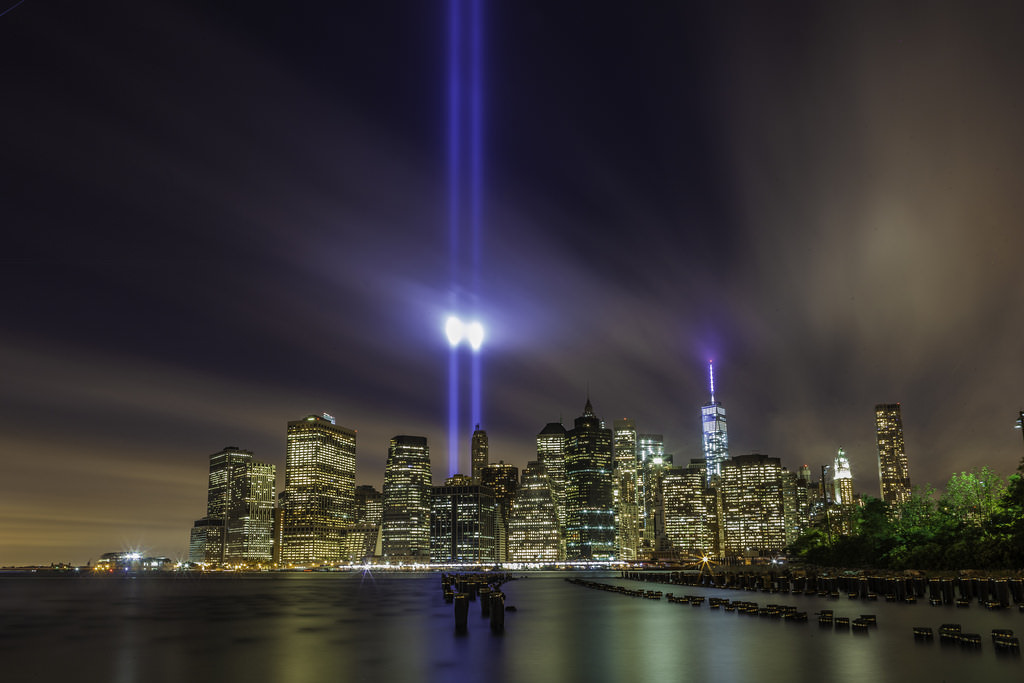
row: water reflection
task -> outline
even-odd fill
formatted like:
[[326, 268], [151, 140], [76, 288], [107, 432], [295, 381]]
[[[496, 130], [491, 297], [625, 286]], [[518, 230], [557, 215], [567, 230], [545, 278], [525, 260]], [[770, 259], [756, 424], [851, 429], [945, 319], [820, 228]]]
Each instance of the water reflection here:
[[[562, 573], [538, 574], [505, 585], [509, 603], [519, 610], [507, 613], [505, 633], [493, 634], [478, 602], [471, 602], [468, 633], [455, 636], [452, 606], [443, 602], [438, 575], [286, 574], [194, 578], [78, 579], [0, 578], [0, 657], [5, 681], [108, 680], [118, 683], [197, 680], [236, 681], [507, 681], [708, 680], [798, 683], [802, 681], [1017, 680], [1023, 672], [1020, 657], [997, 657], [987, 637], [993, 627], [1024, 631], [1024, 619], [1018, 612], [905, 605], [661, 586], [661, 590], [793, 605], [812, 614], [826, 607], [845, 617], [876, 612], [880, 626], [865, 635], [819, 628], [812, 616], [810, 623], [797, 624], [686, 605], [632, 598], [567, 584]], [[982, 633], [985, 641], [980, 653], [913, 642], [912, 626], [962, 622], [965, 631]], [[606, 582], [655, 588], [607, 575]]]

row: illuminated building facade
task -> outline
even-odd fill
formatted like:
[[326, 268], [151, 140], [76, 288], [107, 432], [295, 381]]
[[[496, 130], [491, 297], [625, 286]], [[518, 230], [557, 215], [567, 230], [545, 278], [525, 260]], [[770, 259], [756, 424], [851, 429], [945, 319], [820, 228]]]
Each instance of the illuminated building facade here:
[[444, 486], [432, 487], [430, 525], [430, 560], [435, 563], [468, 564], [491, 564], [499, 561], [495, 534], [497, 507], [493, 493], [489, 486], [477, 484], [466, 484], [454, 478]]
[[710, 391], [710, 401], [701, 408], [702, 421], [703, 448], [706, 464], [708, 485], [712, 484], [715, 478], [721, 475], [721, 467], [729, 457], [728, 452], [728, 440], [725, 408], [715, 400], [714, 389], [713, 366], [709, 361]]
[[385, 559], [392, 562], [427, 562], [430, 557], [430, 514], [432, 487], [432, 477], [427, 439], [420, 436], [399, 435], [392, 438], [390, 442], [383, 486], [382, 551]]
[[566, 430], [560, 422], [547, 423], [537, 437], [537, 459], [544, 467], [548, 475], [551, 486], [552, 494], [555, 500], [557, 517], [560, 527], [564, 532], [566, 521], [565, 493], [566, 489], [565, 450]]
[[361, 485], [356, 487], [355, 494], [356, 525], [347, 529], [343, 556], [354, 562], [365, 562], [381, 553], [381, 530], [383, 507], [383, 497], [380, 491], [370, 485]]
[[910, 499], [911, 489], [907, 459], [904, 449], [904, 441], [900, 403], [876, 405], [875, 410], [881, 496], [883, 502], [892, 505], [898, 505]]
[[480, 483], [482, 471], [489, 464], [489, 448], [488, 437], [486, 431], [480, 429], [479, 423], [473, 432], [471, 440], [471, 477], [475, 483]]
[[659, 536], [664, 541], [663, 513], [659, 489], [661, 472], [672, 463], [672, 457], [665, 454], [664, 439], [661, 434], [645, 433], [637, 435], [638, 479], [638, 530], [640, 545], [640, 555], [650, 558], [659, 546]]
[[355, 500], [356, 522], [362, 524], [371, 524], [380, 525], [382, 520], [383, 504], [383, 497], [380, 491], [371, 485], [361, 485], [356, 487], [355, 492]]
[[639, 463], [636, 426], [630, 418], [623, 418], [614, 421], [614, 489], [616, 536], [616, 558], [627, 561], [637, 559], [640, 546], [640, 516], [642, 489], [638, 484]]
[[613, 492], [613, 436], [611, 430], [603, 428], [601, 421], [596, 417], [588, 398], [583, 415], [574, 420], [574, 428], [566, 433], [565, 450], [566, 490], [566, 551], [568, 560], [613, 560], [615, 552], [615, 516]]
[[531, 461], [523, 471], [521, 482], [514, 499], [509, 517], [508, 546], [508, 561], [522, 563], [552, 563], [564, 559], [564, 544], [558, 522], [554, 498], [551, 489], [550, 480], [543, 465], [538, 461]]
[[666, 468], [661, 475], [662, 499], [665, 532], [673, 552], [678, 556], [718, 556], [715, 531], [717, 524], [714, 502], [714, 492], [707, 489], [703, 460], [685, 467]]
[[286, 483], [282, 498], [281, 563], [289, 565], [316, 565], [336, 563], [344, 559], [343, 547], [346, 528], [355, 523], [355, 479], [356, 431], [337, 425], [333, 416], [323, 414], [289, 422], [287, 428]]
[[519, 482], [519, 470], [515, 466], [499, 461], [499, 463], [488, 465], [482, 468], [480, 483], [491, 488], [494, 495], [496, 506], [496, 512], [495, 535], [497, 540], [498, 558], [502, 562], [507, 559], [508, 547], [508, 518], [512, 504]]
[[812, 507], [817, 495], [817, 487], [810, 479], [809, 468], [804, 464], [799, 473], [783, 471], [783, 498], [787, 546], [793, 544], [810, 526]]
[[273, 551], [273, 520], [276, 497], [276, 466], [254, 460], [252, 451], [228, 446], [221, 451], [210, 456], [207, 516], [193, 525], [190, 541], [190, 561], [205, 564], [263, 564], [271, 562]]
[[838, 505], [849, 506], [854, 504], [854, 494], [852, 476], [849, 460], [847, 458], [844, 450], [840, 448], [834, 461], [833, 488], [834, 502]]
[[759, 454], [751, 454], [733, 457], [723, 465], [718, 486], [721, 498], [721, 514], [720, 523], [723, 528], [723, 555], [730, 557], [744, 557], [767, 556], [780, 552], [786, 545], [785, 514], [783, 491], [784, 470], [779, 459]]

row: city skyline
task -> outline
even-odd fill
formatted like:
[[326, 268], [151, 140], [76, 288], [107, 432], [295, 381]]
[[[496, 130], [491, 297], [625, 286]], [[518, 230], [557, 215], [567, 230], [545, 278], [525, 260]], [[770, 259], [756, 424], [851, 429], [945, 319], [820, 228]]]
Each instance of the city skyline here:
[[[629, 417], [640, 433], [659, 433], [678, 466], [702, 455], [700, 407], [707, 402], [707, 360], [715, 360], [715, 398], [728, 408], [730, 455], [761, 453], [791, 469], [828, 464], [843, 447], [859, 493], [878, 493], [874, 405], [900, 403], [911, 483], [940, 486], [953, 472], [986, 465], [1006, 476], [1023, 454], [1014, 423], [1024, 403], [1024, 294], [1020, 278], [1024, 93], [1024, 65], [1017, 35], [1024, 9], [1016, 6], [916, 8], [798, 4], [783, 10], [758, 5], [641, 7], [589, 2], [584, 21], [575, 8], [523, 3], [483, 3], [480, 272], [476, 311], [487, 332], [480, 354], [481, 428], [488, 434], [489, 458], [523, 468], [537, 457], [535, 438], [547, 422], [571, 423], [588, 392], [607, 426]], [[2, 283], [0, 459], [0, 565], [95, 559], [104, 551], [138, 547], [169, 555], [186, 548], [189, 528], [204, 510], [210, 454], [232, 443], [285, 473], [286, 421], [327, 412], [358, 433], [355, 483], [381, 487], [390, 438], [406, 433], [428, 438], [435, 483], [447, 477], [449, 349], [443, 327], [450, 310], [447, 171], [447, 3], [397, 3], [384, 7], [251, 4], [242, 17], [229, 2], [156, 2], [128, 13], [108, 0], [90, 3], [24, 3], [0, 17], [0, 54], [8, 67], [1, 218], [10, 238], [0, 259]], [[460, 415], [460, 471], [469, 475], [471, 413]]]

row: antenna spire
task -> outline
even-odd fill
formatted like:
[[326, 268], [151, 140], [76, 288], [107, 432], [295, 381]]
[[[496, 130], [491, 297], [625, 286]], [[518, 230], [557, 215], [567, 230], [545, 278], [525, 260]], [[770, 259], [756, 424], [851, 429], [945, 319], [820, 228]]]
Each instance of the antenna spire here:
[[714, 392], [714, 387], [713, 364], [713, 360], [709, 360], [709, 373], [710, 385], [711, 399], [711, 403], [715, 403]]

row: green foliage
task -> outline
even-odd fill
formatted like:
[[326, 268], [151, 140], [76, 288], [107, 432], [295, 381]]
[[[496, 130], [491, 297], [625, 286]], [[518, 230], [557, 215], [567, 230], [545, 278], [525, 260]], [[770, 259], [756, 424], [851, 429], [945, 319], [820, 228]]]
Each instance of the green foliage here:
[[937, 498], [931, 487], [915, 488], [909, 500], [893, 510], [879, 500], [866, 497], [852, 519], [852, 533], [844, 536], [830, 535], [817, 527], [806, 532], [789, 548], [791, 556], [812, 564], [856, 568], [901, 569], [980, 569], [1019, 568], [1024, 565], [1024, 458], [1017, 472], [1005, 481], [987, 467], [954, 474], [949, 481], [942, 496]]
[[986, 467], [952, 475], [948, 482], [943, 495], [939, 502], [939, 507], [945, 512], [965, 524], [981, 526], [987, 522], [998, 512], [1000, 504], [1006, 490], [1006, 484], [997, 474]]

